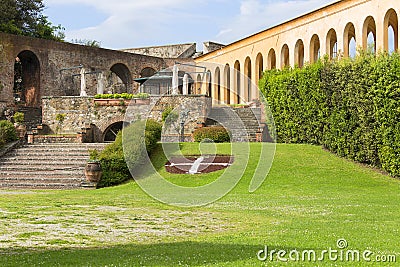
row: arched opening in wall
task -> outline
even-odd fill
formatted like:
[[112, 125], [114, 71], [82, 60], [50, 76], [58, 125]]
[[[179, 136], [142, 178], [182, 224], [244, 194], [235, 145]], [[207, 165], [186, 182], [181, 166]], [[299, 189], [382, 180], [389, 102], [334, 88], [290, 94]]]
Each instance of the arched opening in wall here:
[[289, 48], [287, 44], [286, 44], [282, 47], [281, 54], [281, 68], [283, 69], [287, 67], [289, 67], [290, 63], [289, 58]]
[[215, 99], [219, 101], [221, 101], [221, 73], [219, 67], [217, 67], [215, 71], [214, 80], [214, 84], [215, 88], [214, 91], [213, 99]]
[[32, 107], [40, 108], [41, 104], [40, 79], [40, 63], [38, 57], [31, 51], [26, 50], [19, 53], [16, 58], [14, 64], [14, 86], [13, 91], [15, 103], [21, 106]]
[[251, 87], [252, 79], [251, 81], [252, 74], [252, 70], [251, 61], [250, 57], [247, 57], [245, 61], [244, 67], [246, 83], [245, 81], [245, 101], [249, 102], [250, 101], [251, 101]]
[[234, 102], [236, 102], [233, 104], [240, 104], [241, 102], [241, 96], [240, 98], [241, 92], [241, 77], [240, 73], [241, 69], [240, 62], [237, 60], [235, 63], [234, 67], [235, 71], [234, 76], [235, 74], [235, 82], [234, 87], [235, 85], [235, 90], [236, 98]]
[[224, 74], [224, 101], [226, 104], [230, 104], [231, 84], [230, 68], [229, 64], [227, 64], [225, 65]]
[[355, 28], [353, 23], [348, 23], [345, 28], [344, 33], [344, 43], [343, 41], [344, 47], [344, 57], [349, 57], [354, 58], [356, 54], [356, 33]]
[[262, 78], [264, 69], [263, 57], [261, 53], [258, 53], [257, 57], [256, 58], [256, 81], [255, 81], [258, 86], [259, 79], [260, 80]]
[[319, 59], [321, 55], [320, 51], [320, 40], [317, 34], [314, 34], [311, 39], [310, 44], [310, 62], [313, 63], [317, 62]]
[[156, 74], [156, 73], [155, 69], [154, 69], [150, 67], [147, 67], [145, 68], [141, 71], [140, 76], [141, 78], [150, 77], [151, 77]]
[[124, 126], [127, 126], [127, 123], [126, 123], [122, 121], [111, 124], [104, 132], [103, 137], [103, 141], [106, 142], [114, 142], [116, 138], [118, 133], [122, 130]]
[[364, 23], [363, 30], [363, 47], [364, 51], [375, 53], [376, 49], [376, 24], [374, 19], [372, 16], [368, 16], [370, 17], [367, 17]]
[[211, 83], [212, 78], [211, 71], [208, 70], [206, 74], [206, 78], [205, 78], [207, 86], [206, 87], [206, 94], [208, 97], [212, 97], [212, 81]]
[[331, 60], [332, 59], [336, 59], [338, 56], [338, 48], [337, 35], [335, 30], [334, 29], [330, 29], [327, 35], [326, 43], [327, 47], [327, 50], [326, 50]]
[[390, 53], [391, 53], [398, 50], [398, 17], [396, 12], [394, 9], [390, 9], [386, 14], [384, 20], [384, 49]]
[[111, 67], [110, 72], [107, 78], [108, 83], [106, 91], [109, 93], [131, 93], [132, 81], [132, 77], [128, 67], [126, 65], [119, 63], [117, 63]]
[[276, 69], [276, 54], [274, 49], [272, 48], [271, 48], [268, 54], [268, 64], [267, 68], [270, 70], [272, 69]]
[[295, 49], [295, 65], [296, 65], [300, 68], [302, 68], [304, 65], [304, 44], [302, 40], [300, 39], [296, 42]]

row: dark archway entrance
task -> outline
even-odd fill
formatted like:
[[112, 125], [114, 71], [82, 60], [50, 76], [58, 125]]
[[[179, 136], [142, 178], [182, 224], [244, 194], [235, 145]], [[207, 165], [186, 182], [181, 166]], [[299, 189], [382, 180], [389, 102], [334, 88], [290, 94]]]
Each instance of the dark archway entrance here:
[[39, 108], [41, 105], [40, 80], [40, 63], [37, 56], [33, 52], [29, 51], [23, 51], [18, 54], [15, 60], [14, 69], [14, 91], [13, 89], [15, 103], [21, 106], [30, 107], [34, 107]]
[[131, 93], [132, 87], [132, 79], [131, 74], [127, 66], [123, 64], [119, 63], [113, 65], [110, 70], [112, 72], [108, 78], [108, 88], [109, 93]]

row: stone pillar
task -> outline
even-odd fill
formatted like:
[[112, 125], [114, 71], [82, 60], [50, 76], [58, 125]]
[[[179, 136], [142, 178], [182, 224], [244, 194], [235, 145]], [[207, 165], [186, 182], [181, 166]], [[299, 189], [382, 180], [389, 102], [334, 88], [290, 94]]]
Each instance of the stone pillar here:
[[104, 94], [104, 76], [103, 72], [102, 72], [98, 73], [97, 81], [98, 79], [97, 86], [97, 94]]
[[189, 93], [189, 78], [188, 74], [185, 74], [183, 78], [183, 95], [188, 95]]
[[85, 68], [81, 68], [80, 74], [81, 76], [81, 87], [80, 96], [87, 96], [86, 89], [85, 71]]
[[376, 25], [376, 37], [375, 35], [376, 41], [376, 52], [384, 50], [385, 38], [385, 34], [384, 30], [386, 31], [389, 29], [383, 29], [385, 28], [384, 23], [384, 19], [382, 18], [383, 19], [378, 19], [375, 21]]
[[178, 95], [179, 93], [179, 69], [177, 65], [174, 65], [173, 69], [172, 82], [172, 95]]

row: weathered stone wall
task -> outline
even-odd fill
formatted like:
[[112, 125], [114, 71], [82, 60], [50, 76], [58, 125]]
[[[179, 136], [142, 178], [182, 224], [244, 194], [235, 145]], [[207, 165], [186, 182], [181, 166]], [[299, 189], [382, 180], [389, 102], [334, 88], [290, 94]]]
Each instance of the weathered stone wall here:
[[[93, 141], [102, 143], [104, 134], [108, 127], [117, 122], [131, 122], [137, 120], [150, 118], [161, 122], [163, 111], [168, 107], [172, 107], [175, 113], [178, 117], [173, 126], [179, 127], [180, 119], [180, 115], [184, 109], [189, 111], [189, 115], [185, 122], [185, 133], [190, 135], [197, 126], [197, 122], [205, 122], [208, 115], [211, 110], [211, 98], [204, 96], [190, 96], [177, 95], [175, 96], [151, 97], [149, 100], [145, 100], [140, 103], [133, 103], [133, 101], [128, 104], [121, 100], [116, 100], [116, 102], [107, 104], [101, 103], [92, 97], [45, 97], [42, 99], [43, 113], [43, 124], [47, 126], [52, 133], [60, 132], [66, 134], [75, 134], [85, 129], [91, 129], [93, 132]], [[180, 131], [170, 127], [164, 127], [164, 135], [173, 137], [168, 139], [170, 141], [178, 141]], [[65, 114], [65, 120], [61, 126], [56, 119], [57, 114]]]
[[[13, 105], [14, 67], [15, 58], [23, 51], [31, 51], [38, 59], [40, 66], [40, 89], [39, 87], [40, 96], [63, 96], [67, 95], [67, 91], [74, 92], [79, 95], [80, 89], [80, 76], [71, 77], [74, 75], [78, 75], [80, 70], [76, 69], [68, 71], [60, 71], [63, 69], [81, 65], [85, 68], [86, 72], [104, 72], [106, 77], [110, 73], [110, 69], [116, 64], [121, 64], [127, 67], [130, 73], [127, 79], [131, 81], [127, 91], [130, 92], [137, 90], [138, 85], [131, 80], [139, 77], [142, 70], [148, 66], [158, 71], [166, 67], [163, 59], [154, 57], [98, 48], [72, 44], [14, 35], [6, 34], [0, 32], [0, 85], [0, 102], [5, 102], [9, 105]], [[92, 95], [96, 94], [97, 81], [98, 77], [95, 73], [86, 75], [87, 81], [87, 94]]]
[[189, 43], [187, 44], [181, 44], [173, 45], [159, 46], [149, 47], [137, 48], [125, 49], [121, 51], [132, 53], [135, 53], [149, 56], [153, 56], [163, 58], [191, 58], [196, 52], [196, 43]]

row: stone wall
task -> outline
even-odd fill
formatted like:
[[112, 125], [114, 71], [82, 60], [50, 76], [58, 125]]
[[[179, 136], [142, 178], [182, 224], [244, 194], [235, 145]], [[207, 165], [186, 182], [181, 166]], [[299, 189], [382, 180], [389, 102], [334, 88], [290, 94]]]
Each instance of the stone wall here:
[[[174, 113], [178, 115], [175, 121], [171, 123], [170, 127], [164, 127], [163, 132], [165, 136], [170, 136], [169, 141], [179, 141], [181, 115], [183, 110], [189, 111], [188, 117], [185, 120], [185, 132], [189, 137], [196, 127], [198, 122], [205, 122], [206, 119], [211, 109], [211, 98], [204, 96], [190, 96], [177, 95], [175, 96], [152, 97], [147, 100], [134, 100], [129, 103], [119, 100], [112, 102], [104, 103], [104, 100], [95, 100], [94, 97], [45, 97], [42, 99], [43, 113], [42, 121], [45, 126], [44, 128], [48, 128], [50, 133], [74, 134], [84, 131], [90, 131], [89, 135], [93, 135], [90, 141], [99, 142], [103, 141], [105, 131], [112, 125], [119, 122], [131, 122], [137, 120], [150, 118], [162, 122], [162, 112], [168, 107], [173, 107]], [[65, 114], [65, 121], [60, 125], [56, 118], [57, 114]]]
[[[148, 66], [158, 71], [166, 67], [163, 59], [149, 56], [141, 55], [106, 49], [85, 46], [67, 43], [13, 35], [0, 32], [0, 102], [6, 102], [9, 106], [14, 104], [13, 96], [14, 78], [14, 65], [16, 57], [23, 51], [29, 51], [30, 55], [37, 58], [39, 65], [39, 80], [35, 81], [36, 93], [39, 98], [43, 96], [56, 96], [79, 95], [80, 91], [80, 69], [62, 70], [72, 67], [82, 65], [85, 69], [87, 73], [93, 73], [85, 75], [87, 79], [86, 86], [88, 95], [95, 95], [99, 77], [97, 74], [102, 72], [105, 80], [105, 82], [117, 79], [111, 75], [113, 66], [126, 66], [127, 73], [122, 73], [123, 78], [129, 82], [127, 91], [132, 92], [136, 91], [138, 87], [137, 83], [132, 82], [134, 78], [139, 78], [142, 70]], [[120, 67], [117, 67], [113, 70], [122, 72]]]
[[196, 52], [196, 43], [190, 43], [186, 44], [180, 44], [172, 45], [158, 46], [138, 48], [125, 49], [121, 51], [132, 53], [140, 54], [149, 56], [153, 56], [163, 58], [191, 58]]

